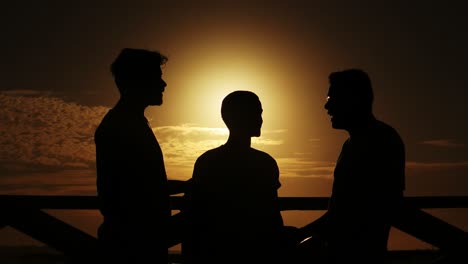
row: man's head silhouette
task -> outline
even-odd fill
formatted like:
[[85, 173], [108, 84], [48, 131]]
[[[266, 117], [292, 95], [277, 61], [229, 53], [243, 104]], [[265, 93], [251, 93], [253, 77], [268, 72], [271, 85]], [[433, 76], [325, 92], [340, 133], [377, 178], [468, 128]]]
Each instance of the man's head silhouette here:
[[161, 105], [163, 101], [163, 93], [166, 86], [165, 82], [162, 78], [162, 73], [161, 66], [165, 64], [168, 58], [156, 51], [151, 51], [140, 49], [124, 48], [111, 65], [111, 71], [114, 77], [115, 82], [120, 92], [122, 98], [136, 100], [146, 105]]
[[331, 118], [333, 128], [349, 130], [361, 123], [372, 115], [373, 92], [370, 79], [366, 73], [359, 69], [349, 69], [344, 71], [334, 72], [329, 75], [329, 87], [326, 105], [324, 106]]
[[226, 96], [223, 100], [221, 110], [222, 117], [231, 134], [241, 135], [251, 137], [259, 137], [261, 134], [261, 127], [263, 122], [262, 115], [263, 110], [259, 98], [255, 93], [248, 91], [234, 91]]

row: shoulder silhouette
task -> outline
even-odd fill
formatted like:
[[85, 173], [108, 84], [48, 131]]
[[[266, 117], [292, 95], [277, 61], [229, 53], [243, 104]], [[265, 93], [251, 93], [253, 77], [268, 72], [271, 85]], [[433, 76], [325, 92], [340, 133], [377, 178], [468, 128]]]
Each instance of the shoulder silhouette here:
[[389, 125], [375, 118], [372, 109], [374, 95], [370, 79], [365, 71], [358, 69], [351, 69], [338, 72], [334, 72], [329, 75], [329, 85], [327, 101], [324, 106], [331, 119], [332, 128], [346, 130], [350, 136], [343, 145], [335, 167], [332, 193], [328, 210], [322, 217], [304, 228], [312, 237], [324, 241], [320, 242], [310, 238], [305, 244], [312, 246], [321, 245], [324, 258], [330, 263], [346, 263], [350, 262], [369, 263], [383, 263], [387, 249], [387, 245], [392, 219], [401, 203], [405, 186], [405, 157], [404, 144], [396, 130]]
[[154, 105], [161, 105], [166, 84], [162, 78], [161, 66], [166, 62], [167, 58], [157, 52], [139, 49], [131, 49], [127, 48], [122, 50], [111, 66], [111, 71], [120, 94], [120, 98], [116, 105], [108, 112], [96, 130], [95, 135], [97, 171], [97, 189], [103, 221], [98, 231], [98, 237], [102, 262], [123, 263], [133, 263], [147, 261], [159, 263], [167, 263], [168, 257], [167, 243], [168, 239], [167, 229], [170, 215], [169, 204], [168, 186], [162, 153], [157, 140], [144, 114], [146, 107]]
[[192, 180], [193, 187], [189, 201], [191, 219], [188, 232], [190, 239], [183, 247], [190, 263], [217, 263], [221, 260], [225, 263], [248, 263], [263, 262], [274, 263], [280, 244], [280, 235], [283, 225], [282, 219], [277, 202], [278, 198], [277, 191], [281, 185], [279, 181], [279, 170], [276, 162], [269, 154], [251, 147], [251, 137], [257, 137], [261, 136], [262, 116], [262, 106], [259, 99], [254, 93], [247, 91], [235, 91], [224, 98], [221, 109], [222, 118], [229, 130], [229, 138], [225, 144], [214, 149], [209, 150], [200, 156], [195, 163]]

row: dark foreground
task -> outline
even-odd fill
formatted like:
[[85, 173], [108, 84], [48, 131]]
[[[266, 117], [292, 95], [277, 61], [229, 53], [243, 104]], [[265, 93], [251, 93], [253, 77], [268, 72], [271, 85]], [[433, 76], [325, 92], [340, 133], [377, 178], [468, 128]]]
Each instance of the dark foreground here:
[[[48, 247], [30, 246], [5, 246], [0, 248], [0, 263], [3, 264], [73, 264], [77, 263], [58, 252]], [[388, 260], [387, 264], [446, 264], [461, 263], [463, 262], [450, 261], [443, 259], [440, 253], [436, 250], [405, 250], [403, 251], [391, 251]], [[181, 263], [179, 252], [172, 252], [171, 257], [171, 264]]]

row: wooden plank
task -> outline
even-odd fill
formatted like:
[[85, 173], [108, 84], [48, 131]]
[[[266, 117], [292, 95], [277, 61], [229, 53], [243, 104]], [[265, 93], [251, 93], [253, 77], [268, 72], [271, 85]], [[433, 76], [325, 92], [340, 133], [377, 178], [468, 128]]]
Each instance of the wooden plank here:
[[181, 213], [177, 213], [171, 217], [170, 226], [170, 234], [169, 243], [168, 247], [172, 247], [181, 243], [183, 238], [183, 233], [185, 229], [184, 224], [185, 218], [185, 214]]
[[37, 240], [68, 255], [81, 258], [92, 258], [96, 252], [97, 246], [97, 242], [96, 238], [38, 209], [30, 209], [22, 208], [18, 209], [8, 208], [10, 209], [4, 208], [3, 210], [5, 222], [12, 227]]
[[394, 220], [393, 226], [414, 237], [445, 251], [459, 251], [463, 249], [468, 249], [468, 233], [463, 230], [444, 221], [410, 204], [402, 206], [400, 213]]
[[[98, 198], [95, 196], [69, 196], [47, 195], [0, 195], [0, 208], [4, 207], [27, 208], [52, 209], [83, 210], [94, 210], [99, 209], [98, 204]], [[183, 208], [183, 204], [184, 198], [181, 196], [173, 196], [170, 201], [172, 210], [179, 210]]]
[[433, 209], [438, 208], [436, 209], [449, 208], [451, 209], [456, 208], [468, 208], [468, 196], [413, 196], [413, 197], [409, 196], [404, 198], [406, 203], [414, 207], [418, 208]]
[[280, 210], [284, 211], [291, 210], [326, 210], [330, 199], [329, 197], [279, 197], [279, 204]]
[[[395, 218], [393, 222], [394, 227], [420, 240], [437, 247], [443, 255], [442, 260], [454, 259], [458, 261], [462, 259], [466, 261], [463, 262], [439, 262], [442, 263], [468, 263], [468, 256], [466, 251], [468, 248], [468, 233], [463, 230], [444, 221], [416, 207], [407, 202], [401, 209], [399, 213]], [[307, 240], [307, 238], [314, 238], [313, 235], [323, 224], [323, 219], [320, 218], [299, 229], [299, 235], [301, 239], [304, 239], [304, 243], [299, 245], [299, 247], [304, 247], [308, 250], [313, 250], [317, 241], [314, 239]]]
[[[25, 207], [29, 208], [52, 209], [98, 209], [98, 200], [96, 196], [70, 196], [48, 195], [0, 195], [0, 207], [3, 205], [11, 205], [18, 208]], [[440, 196], [424, 197], [405, 197], [405, 201], [415, 207], [420, 208], [468, 208], [468, 196]], [[326, 210], [329, 198], [327, 197], [279, 197], [280, 210]], [[183, 196], [171, 196], [171, 208], [174, 210], [179, 210], [183, 208], [184, 199]]]
[[98, 209], [98, 200], [96, 196], [73, 196], [39, 195], [0, 195], [0, 206], [8, 206], [18, 208], [28, 208], [51, 209]]
[[[0, 195], [0, 209], [4, 213], [0, 221], [0, 228], [8, 224], [22, 232], [59, 250], [71, 254], [82, 252], [84, 248], [90, 247], [91, 252], [96, 245], [96, 239], [80, 230], [49, 215], [38, 209], [98, 209], [98, 201], [96, 196], [47, 196], [25, 195]], [[442, 249], [454, 249], [466, 246], [466, 232], [443, 221], [417, 208], [468, 208], [468, 196], [440, 196], [438, 197], [405, 197], [405, 206], [399, 216], [395, 221], [395, 227], [419, 239]], [[329, 201], [329, 197], [279, 197], [280, 210], [326, 210]], [[173, 246], [180, 243], [182, 228], [183, 214], [178, 214], [173, 217], [171, 229], [172, 239], [169, 246]], [[174, 211], [183, 209], [184, 203], [184, 196], [171, 196], [171, 207]]]

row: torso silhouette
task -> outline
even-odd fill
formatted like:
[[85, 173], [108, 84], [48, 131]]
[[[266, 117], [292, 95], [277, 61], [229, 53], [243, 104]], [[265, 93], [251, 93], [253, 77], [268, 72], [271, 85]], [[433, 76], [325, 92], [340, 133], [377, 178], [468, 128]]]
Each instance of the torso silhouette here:
[[110, 246], [117, 256], [126, 256], [135, 260], [150, 256], [162, 261], [156, 263], [167, 263], [167, 225], [170, 215], [166, 174], [161, 149], [144, 115], [121, 110], [115, 108], [109, 111], [96, 131], [95, 135], [97, 167], [97, 183], [98, 195], [101, 205], [100, 209], [104, 219], [98, 233], [99, 239], [103, 241], [106, 246]]
[[[335, 168], [334, 175], [334, 180], [329, 210], [331, 218], [329, 230], [331, 234], [330, 247], [337, 252], [347, 252], [351, 254], [364, 251], [369, 258], [382, 256], [382, 252], [386, 251], [389, 232], [393, 210], [397, 207], [403, 196], [404, 184], [405, 156], [403, 142], [395, 130], [391, 127], [380, 121], [374, 119], [370, 124], [356, 133], [345, 142]], [[340, 256], [345, 258], [347, 253]]]
[[278, 253], [279, 241], [279, 233], [283, 224], [278, 205], [277, 190], [280, 186], [278, 169], [276, 161], [268, 154], [252, 148], [239, 149], [234, 146], [223, 145], [215, 149], [209, 150], [198, 158], [195, 166], [192, 180], [193, 188], [190, 198], [190, 211], [192, 216], [191, 229], [194, 263], [251, 263], [261, 260], [266, 260]]

